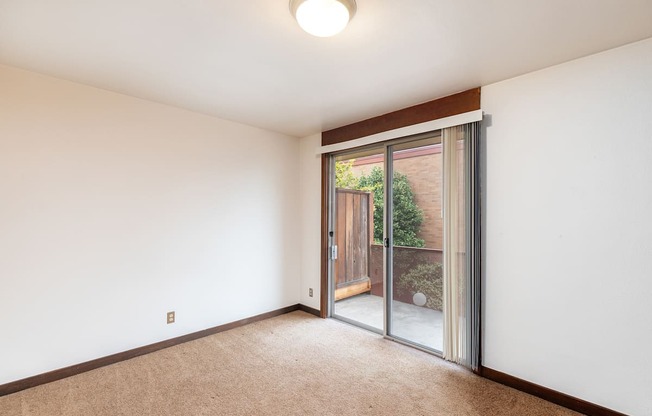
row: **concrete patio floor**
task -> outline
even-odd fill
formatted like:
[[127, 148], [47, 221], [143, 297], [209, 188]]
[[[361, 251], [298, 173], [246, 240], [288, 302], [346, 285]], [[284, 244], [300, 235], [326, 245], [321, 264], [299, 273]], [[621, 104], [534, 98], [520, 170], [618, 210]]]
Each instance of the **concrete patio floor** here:
[[[443, 312], [398, 301], [393, 301], [392, 308], [392, 335], [437, 351], [441, 352], [443, 347]], [[353, 321], [358, 322], [379, 330], [383, 331], [383, 298], [369, 294], [362, 294], [335, 302], [334, 314]]]

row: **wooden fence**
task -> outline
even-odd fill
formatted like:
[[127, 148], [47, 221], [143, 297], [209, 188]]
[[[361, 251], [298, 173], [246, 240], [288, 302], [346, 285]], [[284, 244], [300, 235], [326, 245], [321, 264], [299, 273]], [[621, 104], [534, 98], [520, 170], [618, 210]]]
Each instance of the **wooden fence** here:
[[370, 249], [373, 238], [373, 194], [369, 192], [337, 188], [336, 193], [336, 200], [335, 235], [338, 248], [338, 257], [334, 264], [333, 276], [335, 283], [335, 301], [362, 293], [371, 291], [370, 270]]

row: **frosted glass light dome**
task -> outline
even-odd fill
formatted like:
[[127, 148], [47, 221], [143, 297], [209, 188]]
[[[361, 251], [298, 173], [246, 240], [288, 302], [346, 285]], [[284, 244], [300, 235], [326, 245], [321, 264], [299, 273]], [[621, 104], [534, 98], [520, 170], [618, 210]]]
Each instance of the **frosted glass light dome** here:
[[291, 10], [301, 28], [308, 33], [320, 37], [330, 37], [342, 31], [353, 16], [356, 10], [356, 4], [354, 0], [290, 0], [290, 10]]

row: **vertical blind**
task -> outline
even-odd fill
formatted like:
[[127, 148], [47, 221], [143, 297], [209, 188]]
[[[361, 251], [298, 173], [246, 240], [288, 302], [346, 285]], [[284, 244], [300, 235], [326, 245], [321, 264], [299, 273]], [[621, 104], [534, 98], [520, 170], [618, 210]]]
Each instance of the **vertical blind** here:
[[444, 280], [443, 284], [444, 300], [444, 337], [443, 354], [444, 358], [475, 370], [479, 368], [480, 340], [480, 243], [479, 152], [479, 123], [475, 122], [442, 129], [444, 181], [443, 185], [444, 225]]

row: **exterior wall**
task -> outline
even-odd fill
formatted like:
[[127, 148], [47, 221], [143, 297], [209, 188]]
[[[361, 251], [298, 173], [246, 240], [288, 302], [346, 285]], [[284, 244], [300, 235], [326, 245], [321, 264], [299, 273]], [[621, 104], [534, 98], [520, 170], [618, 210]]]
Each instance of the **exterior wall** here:
[[[443, 263], [443, 251], [423, 248], [399, 247], [394, 247], [394, 255], [393, 268], [395, 281], [397, 281], [401, 276], [420, 264]], [[370, 266], [371, 294], [378, 296], [384, 296], [384, 286], [383, 277], [384, 273], [383, 264], [383, 245], [372, 245], [370, 251]], [[412, 294], [400, 293], [396, 284], [393, 288], [393, 299], [408, 303], [413, 303]]]

